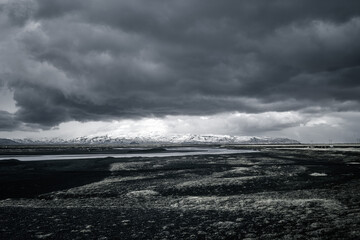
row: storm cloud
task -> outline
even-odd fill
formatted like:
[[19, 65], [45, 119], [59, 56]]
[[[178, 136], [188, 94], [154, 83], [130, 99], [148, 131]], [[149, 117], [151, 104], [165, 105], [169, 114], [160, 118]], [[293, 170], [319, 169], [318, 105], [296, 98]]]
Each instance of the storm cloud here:
[[[302, 115], [360, 111], [360, 2], [355, 0], [342, 1], [295, 1], [283, 0], [271, 1], [255, 0], [249, 1], [185, 0], [181, 1], [167, 0], [126, 0], [83, 1], [75, 0], [17, 0], [13, 1], [0, 1], [0, 78], [13, 93], [17, 109], [14, 113], [0, 112], [1, 122], [8, 122], [0, 128], [14, 129], [21, 123], [44, 129], [73, 120], [81, 122], [116, 119], [140, 119], [146, 117], [162, 117], [176, 115], [200, 116], [234, 112], [249, 114], [296, 111]], [[289, 127], [285, 122], [279, 125], [279, 129]]]

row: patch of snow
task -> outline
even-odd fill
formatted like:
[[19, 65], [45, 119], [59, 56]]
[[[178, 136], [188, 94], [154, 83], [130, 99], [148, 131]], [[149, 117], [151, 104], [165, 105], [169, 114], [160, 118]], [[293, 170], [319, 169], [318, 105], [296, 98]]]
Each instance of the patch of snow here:
[[313, 172], [315, 173], [311, 173], [310, 176], [319, 177], [327, 176], [327, 174], [325, 173], [321, 173]]

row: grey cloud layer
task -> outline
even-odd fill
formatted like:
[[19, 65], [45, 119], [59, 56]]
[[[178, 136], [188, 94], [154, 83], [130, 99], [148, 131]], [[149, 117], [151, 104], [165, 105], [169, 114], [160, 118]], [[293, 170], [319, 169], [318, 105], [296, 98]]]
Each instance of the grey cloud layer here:
[[[127, 1], [109, 0], [101, 1], [91, 0], [87, 1], [67, 0], [58, 1], [38, 0], [6, 2], [0, 6], [0, 27], [3, 34], [0, 38], [0, 77], [13, 91], [18, 110], [12, 117], [18, 122], [46, 128], [71, 120], [85, 121], [118, 118], [137, 118], [146, 116], [183, 115], [201, 115], [232, 111], [253, 113], [271, 111], [301, 111], [305, 112], [340, 111], [358, 111], [360, 107], [360, 5], [359, 1], [287, 1], [214, 1], [186, 0], [182, 1], [156, 0], [152, 1], [138, 0]], [[9, 118], [9, 113], [1, 111], [1, 119]], [[12, 124], [9, 129], [17, 127]]]

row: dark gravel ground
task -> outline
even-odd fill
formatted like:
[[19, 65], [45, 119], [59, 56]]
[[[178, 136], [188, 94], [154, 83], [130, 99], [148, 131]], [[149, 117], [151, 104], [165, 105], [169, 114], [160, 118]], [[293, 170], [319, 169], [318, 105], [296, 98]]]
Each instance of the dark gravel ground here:
[[6, 161], [0, 163], [0, 239], [360, 239], [360, 153], [355, 151], [337, 151], [333, 149], [323, 151], [292, 149], [266, 149], [256, 153], [225, 155], [170, 157], [163, 158], [101, 159], [30, 162]]

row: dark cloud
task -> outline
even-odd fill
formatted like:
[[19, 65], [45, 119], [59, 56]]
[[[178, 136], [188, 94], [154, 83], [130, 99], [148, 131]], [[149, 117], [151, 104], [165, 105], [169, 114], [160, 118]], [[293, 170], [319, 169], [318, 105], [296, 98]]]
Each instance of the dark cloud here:
[[10, 113], [6, 111], [0, 111], [0, 131], [10, 131], [19, 129], [21, 125], [21, 123], [14, 118], [13, 114]]
[[36, 5], [33, 1], [25, 0], [17, 0], [15, 1], [9, 1], [4, 4], [0, 4], [0, 12], [3, 14], [7, 15], [12, 24], [19, 25], [23, 25], [27, 20], [31, 18], [33, 14], [36, 10]]
[[2, 56], [0, 62], [6, 70], [0, 72], [0, 76], [13, 91], [18, 110], [15, 114], [16, 121], [48, 127], [72, 120], [82, 121], [121, 118], [138, 118], [147, 116], [184, 115], [200, 115], [234, 111], [256, 113], [271, 111], [296, 111], [311, 112], [359, 110], [360, 70], [360, 1], [291, 1], [285, 0], [271, 1], [202, 1], [186, 0], [182, 1], [162, 0], [148, 1], [142, 0], [126, 1], [112, 0], [100, 1], [90, 0], [85, 2], [75, 0], [57, 1], [39, 0], [35, 1], [10, 1], [0, 6], [3, 23], [0, 27], [11, 33], [4, 37], [0, 37]]

